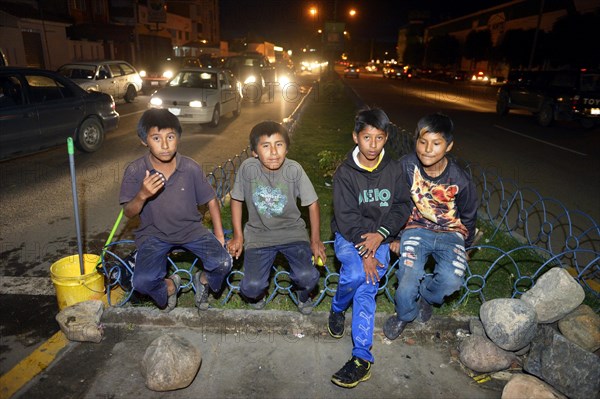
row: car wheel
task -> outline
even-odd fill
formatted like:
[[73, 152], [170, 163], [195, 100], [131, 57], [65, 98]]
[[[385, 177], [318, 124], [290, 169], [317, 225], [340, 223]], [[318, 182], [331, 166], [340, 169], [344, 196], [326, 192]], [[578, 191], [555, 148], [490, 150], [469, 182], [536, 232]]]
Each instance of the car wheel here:
[[220, 119], [220, 110], [218, 105], [216, 105], [214, 109], [212, 119], [210, 123], [210, 126], [213, 127], [217, 127], [219, 123]]
[[554, 118], [552, 105], [550, 103], [546, 103], [544, 104], [543, 104], [540, 110], [537, 115], [537, 120], [540, 126], [547, 127], [552, 124]]
[[129, 103], [133, 102], [136, 96], [136, 91], [134, 87], [132, 86], [128, 86], [124, 99], [127, 103]]
[[88, 118], [82, 122], [77, 132], [75, 144], [79, 150], [86, 152], [94, 152], [100, 148], [104, 140], [104, 132], [100, 123], [96, 120], [92, 118]]
[[240, 115], [241, 113], [242, 102], [241, 98], [236, 98], [236, 108], [233, 112], [233, 116], [236, 117]]
[[496, 107], [496, 111], [499, 116], [505, 116], [509, 113], [508, 96], [505, 94], [501, 95], [500, 95], [497, 101]]

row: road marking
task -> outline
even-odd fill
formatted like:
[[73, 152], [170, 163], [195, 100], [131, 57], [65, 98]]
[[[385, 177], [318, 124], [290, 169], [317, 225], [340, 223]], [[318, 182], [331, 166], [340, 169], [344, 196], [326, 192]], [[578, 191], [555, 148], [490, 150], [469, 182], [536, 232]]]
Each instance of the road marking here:
[[62, 331], [58, 331], [32, 353], [20, 362], [8, 372], [0, 377], [0, 399], [9, 398], [37, 375], [46, 369], [59, 353], [69, 342]]
[[0, 279], [0, 294], [25, 295], [47, 295], [54, 296], [55, 292], [52, 281], [49, 277], [25, 277], [3, 276]]
[[530, 136], [510, 129], [497, 125], [493, 125], [494, 127], [523, 137], [528, 138], [532, 140], [537, 141], [556, 148], [569, 152], [584, 156], [588, 156], [587, 154], [570, 149], [566, 147], [560, 146], [547, 141], [535, 138]]

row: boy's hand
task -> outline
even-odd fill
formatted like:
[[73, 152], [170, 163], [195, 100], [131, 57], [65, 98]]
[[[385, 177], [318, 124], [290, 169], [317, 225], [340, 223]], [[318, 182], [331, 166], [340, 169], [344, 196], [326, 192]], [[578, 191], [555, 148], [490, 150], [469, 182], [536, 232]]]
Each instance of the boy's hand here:
[[326, 260], [327, 258], [324, 245], [321, 241], [317, 241], [315, 242], [311, 242], [311, 250], [314, 257], [314, 263], [316, 266], [318, 258], [321, 258], [323, 264], [326, 264]]
[[399, 240], [395, 240], [391, 243], [390, 244], [390, 251], [397, 255], [398, 257], [400, 254], [400, 242]]
[[234, 236], [227, 244], [227, 249], [230, 255], [236, 259], [238, 259], [241, 254], [243, 250], [243, 238], [241, 237], [236, 237]]
[[140, 189], [140, 194], [144, 201], [150, 198], [160, 191], [164, 187], [165, 181], [163, 175], [159, 173], [150, 174], [150, 171], [146, 170], [146, 174]]
[[380, 280], [379, 275], [377, 270], [378, 266], [380, 268], [385, 267], [374, 257], [364, 257], [362, 259], [365, 272], [366, 276], [366, 283], [375, 285]]
[[382, 241], [383, 241], [383, 237], [378, 233], [366, 233], [360, 236], [365, 240], [355, 246], [359, 252], [360, 255], [365, 258], [370, 257], [374, 257], [376, 251], [379, 247]]

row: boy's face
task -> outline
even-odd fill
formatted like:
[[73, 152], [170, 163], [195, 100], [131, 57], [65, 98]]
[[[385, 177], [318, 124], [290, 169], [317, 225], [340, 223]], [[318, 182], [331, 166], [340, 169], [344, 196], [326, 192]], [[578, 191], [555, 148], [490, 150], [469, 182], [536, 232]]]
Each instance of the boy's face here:
[[274, 133], [269, 136], [265, 135], [261, 136], [257, 144], [256, 151], [252, 153], [257, 156], [262, 165], [269, 170], [278, 170], [284, 162], [287, 152], [287, 146], [284, 137], [279, 133]]
[[379, 160], [379, 157], [387, 140], [387, 135], [384, 131], [368, 125], [365, 129], [357, 133], [353, 133], [353, 140], [358, 146], [359, 150], [358, 159], [363, 166], [372, 167], [376, 165]]
[[440, 165], [447, 153], [451, 150], [453, 143], [448, 144], [444, 137], [439, 133], [430, 132], [420, 133], [416, 143], [416, 154], [422, 164], [425, 168], [431, 168]]
[[179, 137], [176, 131], [171, 128], [167, 128], [159, 130], [157, 127], [152, 127], [149, 131], [147, 137], [147, 143], [141, 143], [148, 147], [152, 158], [161, 163], [167, 163], [172, 161], [176, 154], [179, 141]]

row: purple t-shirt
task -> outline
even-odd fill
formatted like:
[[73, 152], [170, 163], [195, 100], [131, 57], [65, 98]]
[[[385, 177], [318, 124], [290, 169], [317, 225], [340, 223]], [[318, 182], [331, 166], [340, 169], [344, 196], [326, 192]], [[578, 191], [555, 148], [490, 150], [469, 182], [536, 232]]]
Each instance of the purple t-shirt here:
[[[176, 170], [165, 183], [164, 189], [152, 198], [147, 200], [140, 214], [140, 226], [135, 232], [135, 239], [137, 247], [151, 235], [171, 244], [183, 244], [195, 240], [211, 232], [202, 223], [202, 216], [198, 210], [198, 205], [206, 204], [215, 197], [215, 191], [206, 178], [200, 165], [190, 158], [176, 154]], [[153, 170], [148, 154], [129, 164], [125, 171], [120, 193], [119, 200], [122, 205], [132, 200], [140, 190], [146, 170]]]

